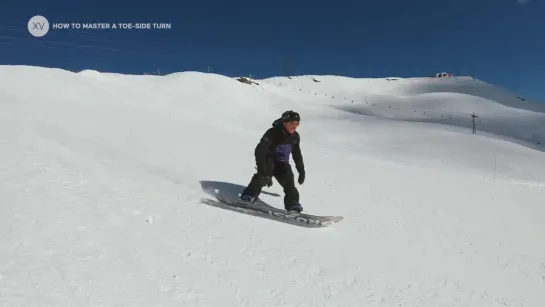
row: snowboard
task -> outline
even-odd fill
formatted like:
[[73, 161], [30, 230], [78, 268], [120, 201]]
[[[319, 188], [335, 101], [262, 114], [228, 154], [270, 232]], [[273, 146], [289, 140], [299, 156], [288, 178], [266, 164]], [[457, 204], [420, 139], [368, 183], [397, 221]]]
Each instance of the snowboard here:
[[253, 203], [236, 198], [217, 194], [212, 194], [218, 201], [203, 197], [202, 202], [206, 204], [226, 209], [240, 212], [286, 223], [298, 226], [313, 228], [328, 227], [342, 220], [343, 216], [320, 216], [303, 213], [291, 212], [271, 206], [260, 200], [255, 203]]

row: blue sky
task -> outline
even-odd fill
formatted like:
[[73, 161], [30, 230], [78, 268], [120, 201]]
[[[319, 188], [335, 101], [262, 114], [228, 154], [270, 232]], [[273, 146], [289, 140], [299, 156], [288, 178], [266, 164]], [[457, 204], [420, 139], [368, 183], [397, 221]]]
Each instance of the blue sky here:
[[[545, 101], [545, 0], [438, 0], [324, 1], [320, 0], [230, 1], [220, 0], [168, 1], [7, 1], [0, 12], [0, 64], [18, 64], [57, 67], [74, 71], [93, 69], [100, 71], [138, 74], [155, 72], [159, 69], [161, 74], [188, 70], [207, 71], [209, 65], [219, 73], [230, 76], [251, 75], [258, 78], [285, 74], [286, 68], [290, 74], [332, 74], [356, 77], [427, 76], [442, 71], [463, 75], [471, 75], [488, 82], [502, 86], [526, 97]], [[168, 30], [51, 30], [41, 39], [31, 36], [27, 28], [28, 20], [35, 15], [45, 16], [50, 23], [86, 23], [99, 22], [116, 23], [161, 22], [170, 23], [172, 28]]]

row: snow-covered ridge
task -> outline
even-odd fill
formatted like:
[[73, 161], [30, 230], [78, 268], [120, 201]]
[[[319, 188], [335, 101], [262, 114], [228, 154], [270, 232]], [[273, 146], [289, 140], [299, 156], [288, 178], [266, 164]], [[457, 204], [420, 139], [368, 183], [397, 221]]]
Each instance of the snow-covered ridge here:
[[267, 83], [313, 95], [318, 99], [326, 98], [331, 99], [328, 103], [333, 107], [355, 113], [397, 120], [431, 122], [466, 128], [466, 130], [473, 131], [473, 114], [477, 116], [475, 122], [477, 133], [483, 133], [490, 136], [512, 141], [543, 151], [545, 143], [545, 103], [539, 103], [526, 100], [522, 101], [519, 96], [504, 89], [470, 77], [430, 78], [397, 78], [393, 80], [389, 78], [351, 78], [339, 76], [313, 76], [279, 77], [264, 79]]

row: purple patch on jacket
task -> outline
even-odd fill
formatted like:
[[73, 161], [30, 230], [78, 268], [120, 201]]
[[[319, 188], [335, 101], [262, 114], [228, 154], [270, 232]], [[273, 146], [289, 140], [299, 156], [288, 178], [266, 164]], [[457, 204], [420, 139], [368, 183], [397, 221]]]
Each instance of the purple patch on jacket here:
[[281, 144], [276, 147], [275, 152], [275, 161], [280, 162], [289, 162], [289, 160], [292, 148], [292, 144]]

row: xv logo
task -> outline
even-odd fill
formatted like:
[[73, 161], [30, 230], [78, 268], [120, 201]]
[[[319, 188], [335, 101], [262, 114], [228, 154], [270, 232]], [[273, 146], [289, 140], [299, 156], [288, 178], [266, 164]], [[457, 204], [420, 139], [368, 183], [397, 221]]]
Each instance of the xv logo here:
[[31, 35], [35, 36], [36, 37], [41, 37], [45, 35], [49, 30], [49, 23], [48, 21], [45, 17], [38, 15], [31, 18], [28, 23], [28, 29]]
[[32, 27], [33, 32], [34, 30], [38, 30], [39, 31], [44, 29], [45, 23], [41, 23], [37, 22], [39, 23], [33, 23], [33, 29]]

